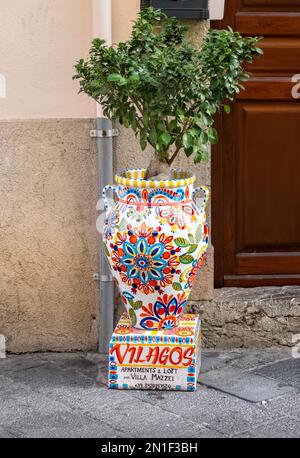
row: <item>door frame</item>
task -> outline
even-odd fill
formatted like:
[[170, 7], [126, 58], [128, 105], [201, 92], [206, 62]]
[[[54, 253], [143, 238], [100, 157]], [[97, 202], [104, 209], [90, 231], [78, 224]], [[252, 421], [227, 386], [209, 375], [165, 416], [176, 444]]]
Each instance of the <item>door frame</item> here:
[[[211, 229], [211, 238], [214, 249], [214, 288], [220, 288], [224, 286], [224, 233], [222, 229], [223, 227], [224, 215], [224, 202], [222, 164], [222, 153], [223, 135], [221, 135], [223, 124], [223, 115], [218, 113], [215, 117], [215, 127], [219, 134], [219, 139], [217, 144], [211, 146]], [[225, 3], [224, 16], [223, 20], [213, 21], [210, 22], [210, 27], [216, 29], [220, 29], [226, 26], [224, 23], [226, 20], [226, 1]]]

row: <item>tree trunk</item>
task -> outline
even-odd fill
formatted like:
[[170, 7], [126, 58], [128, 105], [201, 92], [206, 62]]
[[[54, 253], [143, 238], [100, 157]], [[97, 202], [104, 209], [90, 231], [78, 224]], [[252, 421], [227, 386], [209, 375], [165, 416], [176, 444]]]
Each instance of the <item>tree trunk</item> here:
[[147, 179], [156, 180], [160, 180], [169, 179], [170, 177], [170, 167], [166, 162], [162, 162], [159, 158], [156, 152], [154, 152], [150, 161], [150, 163], [147, 169], [145, 178]]

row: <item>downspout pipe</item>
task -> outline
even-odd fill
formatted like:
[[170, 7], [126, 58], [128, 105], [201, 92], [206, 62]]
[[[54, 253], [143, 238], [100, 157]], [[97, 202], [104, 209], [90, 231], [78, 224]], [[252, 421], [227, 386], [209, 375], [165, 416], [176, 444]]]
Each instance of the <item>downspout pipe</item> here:
[[[104, 253], [102, 240], [100, 240], [99, 273], [100, 290], [99, 299], [99, 350], [100, 354], [107, 354], [109, 349], [109, 343], [112, 335], [114, 322], [114, 283]], [[98, 160], [99, 196], [101, 196], [103, 187], [109, 184], [113, 183], [113, 138], [114, 132], [111, 121], [103, 116], [102, 106], [97, 103], [96, 131], [92, 131], [91, 136], [96, 137]], [[111, 0], [93, 0], [93, 34], [94, 38], [99, 37], [105, 39], [108, 45], [112, 45], [112, 9]]]

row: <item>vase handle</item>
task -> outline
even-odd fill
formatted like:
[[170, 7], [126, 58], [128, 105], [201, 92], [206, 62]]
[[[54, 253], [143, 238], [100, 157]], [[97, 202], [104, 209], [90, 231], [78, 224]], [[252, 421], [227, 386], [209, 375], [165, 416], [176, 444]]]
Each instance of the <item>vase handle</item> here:
[[107, 191], [111, 190], [112, 191], [116, 193], [117, 193], [117, 187], [113, 184], [109, 184], [104, 187], [102, 193], [102, 197], [104, 200], [104, 208], [106, 213], [110, 210], [110, 206], [106, 195]]
[[210, 193], [209, 189], [205, 186], [199, 186], [201, 187], [196, 187], [193, 191], [192, 195], [193, 201], [195, 198], [195, 194], [198, 192], [202, 191], [204, 196], [202, 204], [200, 210], [200, 212], [205, 214], [209, 200]]

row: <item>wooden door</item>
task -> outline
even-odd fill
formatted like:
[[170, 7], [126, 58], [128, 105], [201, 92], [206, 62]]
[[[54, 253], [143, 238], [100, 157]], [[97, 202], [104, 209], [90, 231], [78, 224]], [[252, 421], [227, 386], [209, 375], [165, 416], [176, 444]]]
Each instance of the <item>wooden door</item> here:
[[246, 85], [246, 91], [239, 95], [230, 115], [221, 115], [217, 121], [221, 142], [212, 150], [212, 213], [212, 239], [215, 249], [215, 286], [247, 286], [300, 284], [300, 99], [292, 98], [292, 76], [300, 73], [300, 0], [226, 0], [225, 15], [222, 27], [229, 25], [244, 35], [261, 35], [265, 37], [261, 45], [265, 55], [248, 68], [254, 75]]

